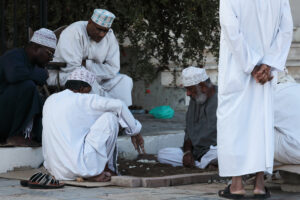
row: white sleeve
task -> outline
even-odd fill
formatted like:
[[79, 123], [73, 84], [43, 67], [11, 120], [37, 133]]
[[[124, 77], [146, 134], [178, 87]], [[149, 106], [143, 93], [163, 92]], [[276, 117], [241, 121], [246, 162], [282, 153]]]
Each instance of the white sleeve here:
[[125, 132], [126, 134], [131, 136], [136, 135], [141, 131], [142, 126], [139, 121], [135, 119], [130, 111], [126, 105], [121, 100], [104, 97], [94, 94], [82, 94], [89, 98], [84, 99], [87, 103], [88, 101], [88, 105], [91, 109], [96, 110], [103, 112], [112, 112], [116, 114], [119, 118], [119, 124], [123, 127], [121, 128], [125, 128]]
[[264, 57], [262, 61], [262, 63], [266, 64], [277, 70], [282, 71], [284, 70], [287, 58], [290, 48], [292, 40], [293, 32], [293, 23], [290, 6], [288, 0], [282, 0], [281, 8], [281, 12], [279, 29], [270, 47]]
[[232, 6], [231, 0], [220, 0], [220, 23], [222, 32], [227, 45], [233, 56], [236, 61], [240, 63], [238, 64], [243, 67], [244, 72], [250, 74], [258, 63], [262, 58], [263, 56], [254, 51], [248, 44], [243, 35], [241, 31], [240, 32], [239, 22], [235, 13]]
[[79, 32], [75, 29], [71, 27], [69, 29], [67, 28], [61, 33], [59, 41], [57, 45], [57, 46], [54, 57], [54, 61], [63, 62], [67, 63], [67, 64], [66, 68], [61, 68], [62, 71], [67, 72], [71, 72], [77, 67], [81, 67], [81, 65], [83, 58], [83, 50], [82, 37]]
[[88, 70], [93, 72], [96, 76], [98, 81], [109, 79], [110, 79], [116, 76], [116, 75], [120, 70], [120, 57], [119, 46], [118, 42], [113, 33], [110, 34], [108, 43], [109, 45], [109, 49], [107, 53], [107, 55], [104, 62], [102, 63], [98, 63], [93, 60], [87, 59], [86, 62], [86, 66]]

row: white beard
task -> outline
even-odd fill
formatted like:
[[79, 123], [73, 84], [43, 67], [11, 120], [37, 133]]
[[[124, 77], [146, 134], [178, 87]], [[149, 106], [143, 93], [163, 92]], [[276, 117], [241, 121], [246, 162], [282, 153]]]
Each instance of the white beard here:
[[202, 104], [207, 100], [208, 96], [204, 93], [202, 93], [200, 89], [197, 88], [197, 98], [196, 96], [195, 100], [197, 104]]

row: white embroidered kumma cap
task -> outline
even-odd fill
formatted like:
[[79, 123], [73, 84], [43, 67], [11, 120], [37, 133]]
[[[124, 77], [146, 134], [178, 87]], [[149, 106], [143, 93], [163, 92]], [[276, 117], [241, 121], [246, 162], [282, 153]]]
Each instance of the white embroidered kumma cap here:
[[38, 29], [40, 30], [35, 31], [30, 41], [35, 43], [38, 44], [51, 48], [55, 49], [56, 47], [57, 40], [56, 36], [53, 31], [50, 30], [45, 28]]
[[72, 72], [68, 77], [67, 80], [75, 80], [82, 81], [87, 83], [91, 86], [92, 86], [95, 80], [95, 75], [84, 68], [78, 68]]
[[93, 14], [91, 18], [93, 22], [94, 22], [99, 25], [103, 27], [110, 28], [115, 18], [115, 15], [112, 13], [104, 9], [95, 9]]
[[206, 73], [205, 69], [192, 66], [191, 66], [187, 68], [185, 68], [182, 72], [182, 82], [184, 87], [187, 87], [199, 84], [200, 82], [204, 82], [205, 81], [209, 78], [207, 74]]

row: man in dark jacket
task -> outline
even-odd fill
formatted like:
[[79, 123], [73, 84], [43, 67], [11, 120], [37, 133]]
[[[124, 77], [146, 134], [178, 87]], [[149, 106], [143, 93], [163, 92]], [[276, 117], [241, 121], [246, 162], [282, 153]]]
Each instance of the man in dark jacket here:
[[45, 84], [48, 77], [48, 71], [42, 67], [52, 60], [56, 45], [56, 37], [54, 33], [47, 29], [43, 28], [35, 32], [31, 40], [25, 48], [21, 48], [10, 50], [0, 57], [0, 138], [0, 142], [13, 146], [38, 146], [41, 141], [42, 126], [41, 119], [42, 107], [43, 103], [36, 86]]

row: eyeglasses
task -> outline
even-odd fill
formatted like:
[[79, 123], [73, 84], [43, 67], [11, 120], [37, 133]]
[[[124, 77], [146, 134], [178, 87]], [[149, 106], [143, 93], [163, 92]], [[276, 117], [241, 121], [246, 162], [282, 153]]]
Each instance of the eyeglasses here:
[[49, 57], [52, 58], [54, 57], [54, 53], [48, 49], [46, 47], [45, 49]]
[[108, 29], [104, 29], [96, 27], [96, 28], [99, 33], [103, 33], [105, 34], [110, 30]]

